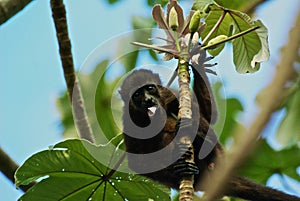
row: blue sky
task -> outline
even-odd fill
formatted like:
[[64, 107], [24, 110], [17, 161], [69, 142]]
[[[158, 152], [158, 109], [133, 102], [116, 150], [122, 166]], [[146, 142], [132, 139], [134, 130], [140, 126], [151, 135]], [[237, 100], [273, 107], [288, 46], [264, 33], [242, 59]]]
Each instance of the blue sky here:
[[[0, 100], [0, 146], [19, 164], [25, 161], [29, 156], [54, 144], [61, 140], [61, 133], [60, 120], [55, 104], [56, 99], [65, 88], [57, 47], [57, 43], [50, 11], [49, 1], [35, 1], [6, 23], [0, 27], [0, 89], [1, 93]], [[90, 52], [101, 43], [118, 34], [131, 30], [131, 23], [130, 19], [131, 15], [149, 16], [151, 10], [142, 3], [146, 1], [127, 0], [113, 6], [107, 4], [99, 0], [91, 0], [87, 1], [66, 1], [70, 34], [73, 47], [73, 54], [77, 70]], [[269, 30], [269, 39], [271, 51], [271, 60], [263, 64], [260, 71], [252, 75], [238, 75], [234, 70], [229, 51], [223, 52], [217, 60], [219, 64], [218, 70], [224, 81], [227, 96], [234, 96], [240, 98], [248, 113], [252, 114], [255, 107], [254, 100], [256, 93], [266, 85], [270, 80], [276, 64], [280, 58], [280, 48], [285, 42], [295, 14], [298, 10], [300, 2], [296, 0], [275, 0], [267, 3], [258, 10], [256, 17], [261, 19]], [[0, 174], [0, 200], [14, 201], [22, 194], [14, 189], [13, 185]], [[246, 117], [242, 116], [241, 121], [249, 121]]]

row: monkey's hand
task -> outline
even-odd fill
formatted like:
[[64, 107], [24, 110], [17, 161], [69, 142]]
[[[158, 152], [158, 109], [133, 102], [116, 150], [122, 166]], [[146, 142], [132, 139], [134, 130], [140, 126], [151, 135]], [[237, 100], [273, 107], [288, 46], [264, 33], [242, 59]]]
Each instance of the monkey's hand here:
[[198, 168], [194, 162], [190, 162], [186, 161], [186, 159], [191, 158], [192, 153], [191, 149], [193, 148], [188, 146], [188, 144], [179, 143], [176, 145], [178, 145], [180, 157], [175, 163], [173, 167], [174, 169], [174, 173], [180, 175], [180, 177], [182, 177], [197, 174], [199, 173], [199, 169]]

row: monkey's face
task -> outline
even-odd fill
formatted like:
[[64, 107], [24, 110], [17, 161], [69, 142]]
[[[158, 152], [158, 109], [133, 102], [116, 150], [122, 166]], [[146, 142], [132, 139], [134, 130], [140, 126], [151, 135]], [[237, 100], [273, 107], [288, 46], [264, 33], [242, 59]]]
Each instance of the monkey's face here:
[[147, 114], [149, 118], [153, 117], [157, 112], [159, 109], [161, 103], [159, 101], [160, 97], [158, 89], [156, 85], [152, 84], [148, 84], [140, 88], [134, 92], [131, 98], [131, 104], [133, 104], [136, 108], [137, 109], [146, 114]]

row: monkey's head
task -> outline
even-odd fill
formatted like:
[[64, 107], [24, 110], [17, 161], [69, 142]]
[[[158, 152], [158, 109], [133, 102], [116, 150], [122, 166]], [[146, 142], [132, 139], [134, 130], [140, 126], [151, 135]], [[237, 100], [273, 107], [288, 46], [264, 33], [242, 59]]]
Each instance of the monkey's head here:
[[130, 117], [136, 125], [141, 126], [139, 127], [144, 127], [149, 125], [152, 118], [160, 112], [162, 108], [164, 103], [162, 102], [160, 90], [162, 88], [160, 79], [158, 74], [154, 74], [149, 70], [141, 69], [143, 70], [136, 70], [131, 73], [128, 77], [126, 77], [121, 86], [120, 94], [125, 105], [124, 108], [128, 108], [129, 110]]

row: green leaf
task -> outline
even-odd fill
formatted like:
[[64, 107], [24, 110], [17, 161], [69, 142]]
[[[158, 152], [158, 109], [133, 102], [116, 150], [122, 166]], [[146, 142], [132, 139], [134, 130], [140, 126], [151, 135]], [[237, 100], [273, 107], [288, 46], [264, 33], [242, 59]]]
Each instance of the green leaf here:
[[300, 109], [300, 93], [299, 86], [298, 86], [295, 92], [289, 97], [288, 98], [286, 105], [286, 113], [277, 131], [276, 138], [280, 144], [287, 145], [287, 146], [295, 144], [300, 141], [300, 112], [299, 107]]
[[[29, 183], [37, 179], [41, 180], [25, 193], [19, 200], [26, 201], [53, 201], [62, 200], [66, 201], [81, 200], [114, 200], [119, 201], [126, 199], [135, 201], [152, 199], [155, 200], [170, 200], [169, 195], [169, 190], [141, 176], [120, 172], [114, 172], [109, 176], [111, 169], [107, 166], [113, 166], [120, 157], [116, 152], [112, 150], [115, 146], [96, 146], [84, 140], [68, 140], [54, 146], [52, 150], [46, 150], [33, 155], [16, 171], [15, 177], [17, 186]], [[104, 157], [108, 163], [100, 163], [97, 159], [103, 160]], [[121, 166], [127, 164], [124, 161]], [[123, 170], [127, 168], [123, 166]]]
[[[118, 76], [114, 82], [108, 82], [105, 76], [109, 60], [103, 60], [96, 66], [94, 71], [89, 74], [78, 74], [78, 78], [80, 81], [82, 92], [83, 97], [85, 101], [84, 103], [86, 108], [87, 115], [92, 128], [92, 130], [95, 135], [96, 142], [99, 144], [103, 144], [121, 132], [120, 128], [116, 125], [121, 125], [121, 119], [114, 118], [113, 113], [116, 116], [121, 117], [121, 107], [122, 109], [121, 101], [115, 97], [114, 91], [119, 80]], [[65, 93], [62, 97], [58, 98], [57, 103], [57, 107], [58, 107], [64, 128], [63, 135], [66, 138], [73, 138], [77, 137], [76, 129], [74, 123], [72, 112], [67, 94]], [[114, 107], [111, 106], [112, 100]]]
[[243, 13], [236, 11], [231, 11], [230, 14], [231, 17], [234, 22], [234, 30], [233, 34], [236, 34], [251, 28], [255, 26], [259, 26], [260, 28], [247, 34], [237, 38], [233, 41], [233, 45], [234, 63], [236, 67], [237, 72], [242, 73], [252, 73], [257, 71], [260, 67], [260, 62], [267, 61], [269, 58], [269, 51], [267, 37], [267, 30], [263, 24], [259, 21], [254, 21], [247, 15]]
[[74, 124], [74, 119], [72, 113], [72, 109], [71, 107], [69, 98], [68, 93], [66, 90], [56, 101], [56, 106], [60, 115], [61, 120], [61, 124], [63, 128], [63, 132], [62, 134], [64, 138], [75, 138], [79, 135], [77, 135], [77, 131]]
[[[207, 50], [209, 53], [210, 54], [213, 56], [217, 56], [223, 49], [225, 47], [225, 43], [222, 43], [212, 48], [210, 48]], [[228, 36], [224, 35], [218, 35], [218, 36], [212, 39], [208, 42], [208, 45], [213, 45], [217, 43], [218, 42], [220, 42], [228, 38]]]
[[114, 4], [120, 2], [122, 0], [107, 0], [109, 4]]
[[155, 26], [155, 22], [152, 18], [148, 18], [140, 16], [132, 16], [132, 25], [133, 29], [140, 29], [153, 28]]
[[[218, 111], [225, 111], [225, 113], [219, 113], [219, 117], [217, 123], [213, 126], [216, 131], [220, 130], [221, 132], [220, 136], [219, 137], [220, 142], [225, 145], [233, 136], [232, 137], [232, 132], [237, 126], [242, 127], [242, 126], [236, 119], [237, 115], [241, 112], [243, 111], [243, 107], [241, 103], [238, 99], [232, 98], [230, 98], [224, 99], [222, 95], [221, 94], [222, 82], [218, 82], [213, 85], [213, 89], [218, 109]], [[225, 105], [227, 109], [219, 108], [224, 105]], [[225, 118], [225, 123], [224, 121]]]
[[[223, 11], [216, 8], [216, 6], [212, 6], [214, 9], [215, 10], [211, 11], [205, 20], [206, 24], [207, 24], [206, 27], [201, 36], [201, 37], [203, 41], [205, 37], [206, 38], [209, 33], [217, 23], [220, 17], [222, 16], [223, 12]], [[231, 30], [231, 26], [233, 26], [233, 24], [229, 15], [225, 15], [225, 16], [221, 24], [216, 28], [215, 32], [209, 37], [207, 41], [210, 41], [217, 37], [222, 35], [229, 36], [230, 33], [232, 29]], [[212, 49], [208, 49], [208, 52], [213, 56], [217, 56], [223, 49], [225, 45], [225, 43], [223, 43], [217, 46]]]
[[[226, 8], [234, 9], [235, 10], [239, 10], [244, 12], [248, 11], [253, 12], [253, 10], [252, 9], [257, 7], [262, 4], [266, 2], [265, 1], [257, 0], [250, 0], [252, 1], [246, 0], [232, 0], [228, 1], [220, 0], [215, 0], [215, 2], [222, 6]], [[249, 13], [247, 14], [251, 14], [253, 13]]]
[[201, 12], [199, 13], [204, 13], [205, 9], [210, 5], [213, 4], [214, 1], [212, 0], [195, 0], [193, 6], [192, 5], [192, 10], [198, 10]]
[[103, 60], [98, 64], [93, 72], [89, 74], [79, 74], [78, 79], [80, 80], [84, 102], [91, 126], [97, 143], [102, 144], [107, 143], [107, 139], [111, 139], [122, 131], [116, 126], [117, 123], [114, 118], [112, 114], [112, 109], [120, 109], [121, 105], [116, 102], [113, 108], [111, 105], [111, 101], [114, 96], [113, 92], [115, 87], [116, 82], [108, 82], [105, 76], [107, 71], [107, 67], [109, 64], [109, 60]]
[[155, 50], [149, 49], [148, 48], [149, 54], [154, 61], [158, 61], [159, 60], [157, 55], [156, 52], [153, 51]]
[[152, 7], [156, 4], [161, 4], [159, 5], [164, 6], [170, 1], [168, 0], [147, 0], [147, 4], [151, 7]]
[[299, 181], [300, 177], [297, 173], [297, 169], [300, 165], [300, 151], [299, 147], [295, 146], [278, 151], [273, 150], [267, 143], [265, 140], [260, 140], [254, 152], [244, 165], [241, 171], [241, 174], [252, 179], [257, 182], [264, 184], [266, 183], [269, 177], [276, 173], [280, 174], [284, 174], [294, 179]]
[[220, 5], [227, 8], [238, 10], [240, 10], [245, 7], [248, 7], [249, 4], [252, 4], [258, 0], [251, 0], [253, 1], [245, 0], [233, 0], [229, 1], [219, 0], [215, 0], [215, 2], [216, 2]]

